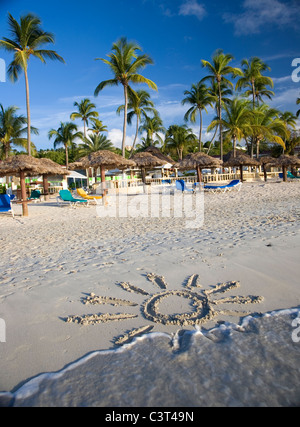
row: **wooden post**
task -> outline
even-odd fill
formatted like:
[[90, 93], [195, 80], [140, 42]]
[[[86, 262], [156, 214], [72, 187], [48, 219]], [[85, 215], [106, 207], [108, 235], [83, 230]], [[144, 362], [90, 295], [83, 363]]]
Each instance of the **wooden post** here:
[[20, 173], [21, 192], [22, 208], [22, 212], [24, 217], [28, 217], [28, 208], [27, 197], [25, 181], [25, 173], [23, 172]]
[[287, 167], [285, 166], [282, 167], [283, 171], [283, 181], [286, 182], [287, 182]]
[[240, 165], [240, 176], [241, 182], [244, 182], [243, 175], [243, 165]]
[[106, 189], [105, 172], [105, 167], [103, 166], [100, 167], [101, 171], [101, 179], [103, 194], [103, 196], [106, 196], [107, 192]]
[[197, 167], [197, 179], [199, 183], [200, 184], [201, 184], [202, 178], [201, 169], [199, 165]]
[[43, 175], [43, 180], [44, 196], [44, 200], [47, 201], [49, 200], [49, 186], [48, 179], [46, 175]]

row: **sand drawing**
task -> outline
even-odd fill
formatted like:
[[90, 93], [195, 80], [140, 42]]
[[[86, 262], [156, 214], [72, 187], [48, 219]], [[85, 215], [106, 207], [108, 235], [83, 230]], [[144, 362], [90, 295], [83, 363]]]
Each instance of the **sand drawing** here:
[[[140, 288], [128, 283], [121, 282], [119, 285], [127, 292], [148, 297], [141, 305], [141, 312], [144, 318], [156, 324], [171, 325], [176, 325], [180, 327], [201, 325], [222, 315], [233, 316], [245, 316], [249, 314], [248, 312], [229, 309], [224, 308], [226, 304], [236, 304], [240, 305], [251, 304], [257, 304], [263, 302], [263, 297], [259, 296], [233, 296], [221, 297], [222, 294], [231, 291], [240, 287], [240, 283], [235, 281], [218, 284], [208, 289], [202, 289], [200, 282], [199, 275], [191, 275], [183, 285], [183, 289], [175, 290], [168, 290], [167, 282], [163, 276], [159, 276], [153, 273], [149, 273], [146, 277], [152, 283], [160, 288], [160, 292], [151, 294]], [[66, 319], [69, 323], [78, 323], [84, 325], [89, 325], [114, 321], [118, 321], [130, 319], [138, 317], [138, 314], [101, 314], [81, 316], [71, 316]], [[174, 297], [188, 299], [192, 308], [190, 312], [182, 313], [165, 314], [160, 311], [163, 300]], [[139, 305], [135, 303], [120, 299], [98, 296], [93, 293], [83, 299], [83, 304], [109, 304], [115, 306], [124, 306], [133, 307]], [[114, 341], [116, 345], [121, 345], [142, 334], [150, 332], [154, 326], [146, 325], [139, 328], [133, 329], [124, 335], [117, 337]], [[171, 302], [168, 307], [173, 307]], [[218, 309], [221, 304], [223, 307]]]

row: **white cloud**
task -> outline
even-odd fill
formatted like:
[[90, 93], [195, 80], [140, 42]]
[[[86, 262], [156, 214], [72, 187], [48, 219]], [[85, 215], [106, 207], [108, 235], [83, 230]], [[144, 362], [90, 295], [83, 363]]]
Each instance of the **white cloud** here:
[[186, 16], [195, 16], [200, 20], [202, 20], [206, 14], [206, 11], [204, 5], [197, 2], [197, 0], [185, 0], [185, 1], [180, 7], [179, 11], [179, 15]]
[[287, 25], [297, 27], [300, 14], [299, 4], [293, 0], [283, 2], [282, 0], [245, 0], [243, 3], [244, 12], [237, 14], [231, 14], [227, 13], [223, 15], [225, 22], [234, 24], [236, 35], [259, 34], [265, 26], [270, 25], [278, 27], [283, 28]]
[[[122, 145], [123, 131], [119, 129], [113, 129], [108, 132], [108, 139], [112, 142], [115, 147], [121, 148]], [[125, 145], [133, 146], [132, 145], [134, 141], [134, 135], [126, 135], [126, 138]]]

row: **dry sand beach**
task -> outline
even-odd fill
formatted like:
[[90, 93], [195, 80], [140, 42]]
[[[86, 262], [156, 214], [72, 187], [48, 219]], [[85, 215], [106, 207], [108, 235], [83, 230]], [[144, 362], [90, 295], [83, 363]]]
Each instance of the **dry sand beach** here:
[[30, 218], [19, 217], [22, 208], [16, 207], [16, 219], [2, 215], [0, 219], [1, 261], [0, 316], [6, 323], [6, 343], [0, 343], [0, 377], [1, 405], [30, 406], [223, 406], [272, 405], [300, 405], [300, 344], [297, 340], [297, 324], [300, 306], [299, 266], [300, 256], [300, 182], [246, 182], [240, 191], [223, 194], [205, 194], [205, 215], [203, 227], [186, 229], [181, 218], [98, 218], [95, 207], [73, 209], [57, 206], [54, 198], [48, 203], [30, 204]]

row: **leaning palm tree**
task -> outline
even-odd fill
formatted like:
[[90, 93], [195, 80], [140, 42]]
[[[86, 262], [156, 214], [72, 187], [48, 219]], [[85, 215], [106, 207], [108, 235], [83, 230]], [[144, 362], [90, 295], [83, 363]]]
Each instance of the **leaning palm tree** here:
[[[142, 118], [146, 119], [148, 117], [147, 113], [151, 113], [158, 114], [154, 107], [154, 103], [150, 99], [150, 95], [147, 91], [143, 90], [133, 91], [133, 90], [129, 92], [128, 109], [127, 120], [128, 124], [131, 124], [134, 116], [136, 116], [136, 131], [134, 140], [131, 151], [131, 157], [132, 157], [136, 143], [139, 131], [140, 122]], [[117, 110], [117, 113], [119, 114], [125, 109], [125, 105], [121, 105]]]
[[115, 78], [109, 80], [103, 81], [99, 84], [95, 90], [95, 96], [98, 96], [99, 92], [108, 86], [116, 86], [122, 83], [124, 90], [124, 99], [125, 99], [122, 146], [122, 154], [125, 158], [125, 145], [127, 120], [128, 98], [128, 93], [131, 89], [129, 85], [132, 83], [145, 83], [152, 89], [157, 90], [157, 87], [155, 83], [139, 74], [139, 71], [146, 67], [149, 64], [153, 64], [153, 60], [148, 55], [144, 54], [139, 55], [141, 48], [138, 44], [131, 42], [127, 42], [127, 38], [122, 38], [112, 45], [112, 52], [107, 55], [109, 59], [95, 58], [102, 61], [109, 66]]
[[87, 97], [80, 102], [75, 102], [74, 105], [79, 110], [76, 112], [71, 113], [70, 118], [71, 120], [80, 119], [83, 121], [84, 127], [84, 136], [86, 139], [87, 135], [86, 129], [88, 125], [90, 119], [99, 117], [99, 112], [95, 111], [96, 105], [92, 103]]
[[65, 123], [60, 122], [60, 126], [57, 130], [53, 129], [49, 131], [48, 136], [50, 140], [54, 136], [54, 148], [60, 145], [63, 145], [65, 149], [66, 163], [66, 167], [68, 170], [69, 160], [68, 149], [72, 146], [77, 138], [83, 138], [82, 133], [77, 131], [77, 126], [73, 123], [69, 122]]
[[45, 63], [47, 59], [64, 62], [64, 59], [52, 50], [45, 50], [40, 48], [45, 44], [54, 43], [54, 34], [41, 30], [41, 20], [36, 16], [29, 14], [21, 17], [19, 24], [10, 13], [8, 17], [8, 22], [12, 38], [10, 39], [4, 37], [0, 42], [0, 47], [14, 54], [14, 58], [8, 68], [8, 74], [13, 82], [17, 81], [22, 71], [24, 71], [26, 90], [27, 124], [28, 122], [27, 141], [27, 150], [29, 155], [31, 155], [31, 120], [29, 94], [28, 67], [29, 60], [31, 56], [35, 57]]
[[243, 59], [241, 64], [243, 68], [243, 74], [236, 84], [236, 89], [240, 90], [243, 88], [249, 89], [247, 93], [251, 93], [253, 102], [253, 109], [255, 106], [255, 102], [257, 95], [256, 93], [258, 85], [261, 88], [267, 86], [274, 87], [273, 80], [269, 77], [262, 75], [262, 71], [271, 70], [269, 66], [263, 62], [260, 58], [254, 57], [249, 60]]
[[[246, 100], [242, 99], [235, 98], [230, 104], [224, 106], [225, 114], [224, 118], [222, 120], [222, 126], [224, 130], [224, 137], [232, 140], [233, 146], [233, 156], [236, 157], [236, 146], [237, 140], [241, 141], [240, 140], [251, 134], [251, 115], [250, 102]], [[209, 131], [218, 126], [219, 124], [218, 119], [215, 119], [210, 125], [207, 130]]]
[[242, 76], [242, 71], [238, 68], [231, 67], [229, 64], [235, 58], [230, 54], [224, 54], [223, 50], [217, 50], [213, 56], [211, 63], [202, 59], [202, 66], [209, 69], [210, 74], [202, 79], [201, 82], [208, 80], [212, 82], [217, 82], [218, 88], [218, 107], [220, 138], [220, 157], [223, 161], [223, 146], [222, 123], [222, 83], [227, 85], [229, 87], [233, 87], [233, 83], [224, 76], [230, 76], [234, 77], [238, 76]]
[[184, 116], [184, 120], [186, 121], [190, 120], [193, 123], [195, 123], [197, 114], [199, 113], [200, 117], [199, 146], [199, 151], [202, 152], [202, 122], [203, 124], [202, 109], [207, 113], [206, 107], [208, 106], [212, 107], [214, 102], [214, 97], [210, 94], [209, 90], [205, 84], [199, 82], [195, 85], [193, 84], [190, 91], [185, 90], [184, 95], [187, 95], [182, 101], [182, 105], [190, 104], [191, 106]]
[[[0, 105], [0, 137], [1, 151], [3, 152], [3, 156], [6, 160], [8, 158], [11, 151], [11, 147], [12, 145], [26, 149], [27, 145], [27, 139], [22, 136], [27, 134], [27, 126], [23, 127], [28, 123], [26, 117], [22, 115], [17, 115], [18, 107], [12, 106], [5, 109], [1, 103]], [[31, 133], [38, 135], [38, 129], [31, 127]], [[31, 148], [35, 150], [35, 146], [31, 142]]]

